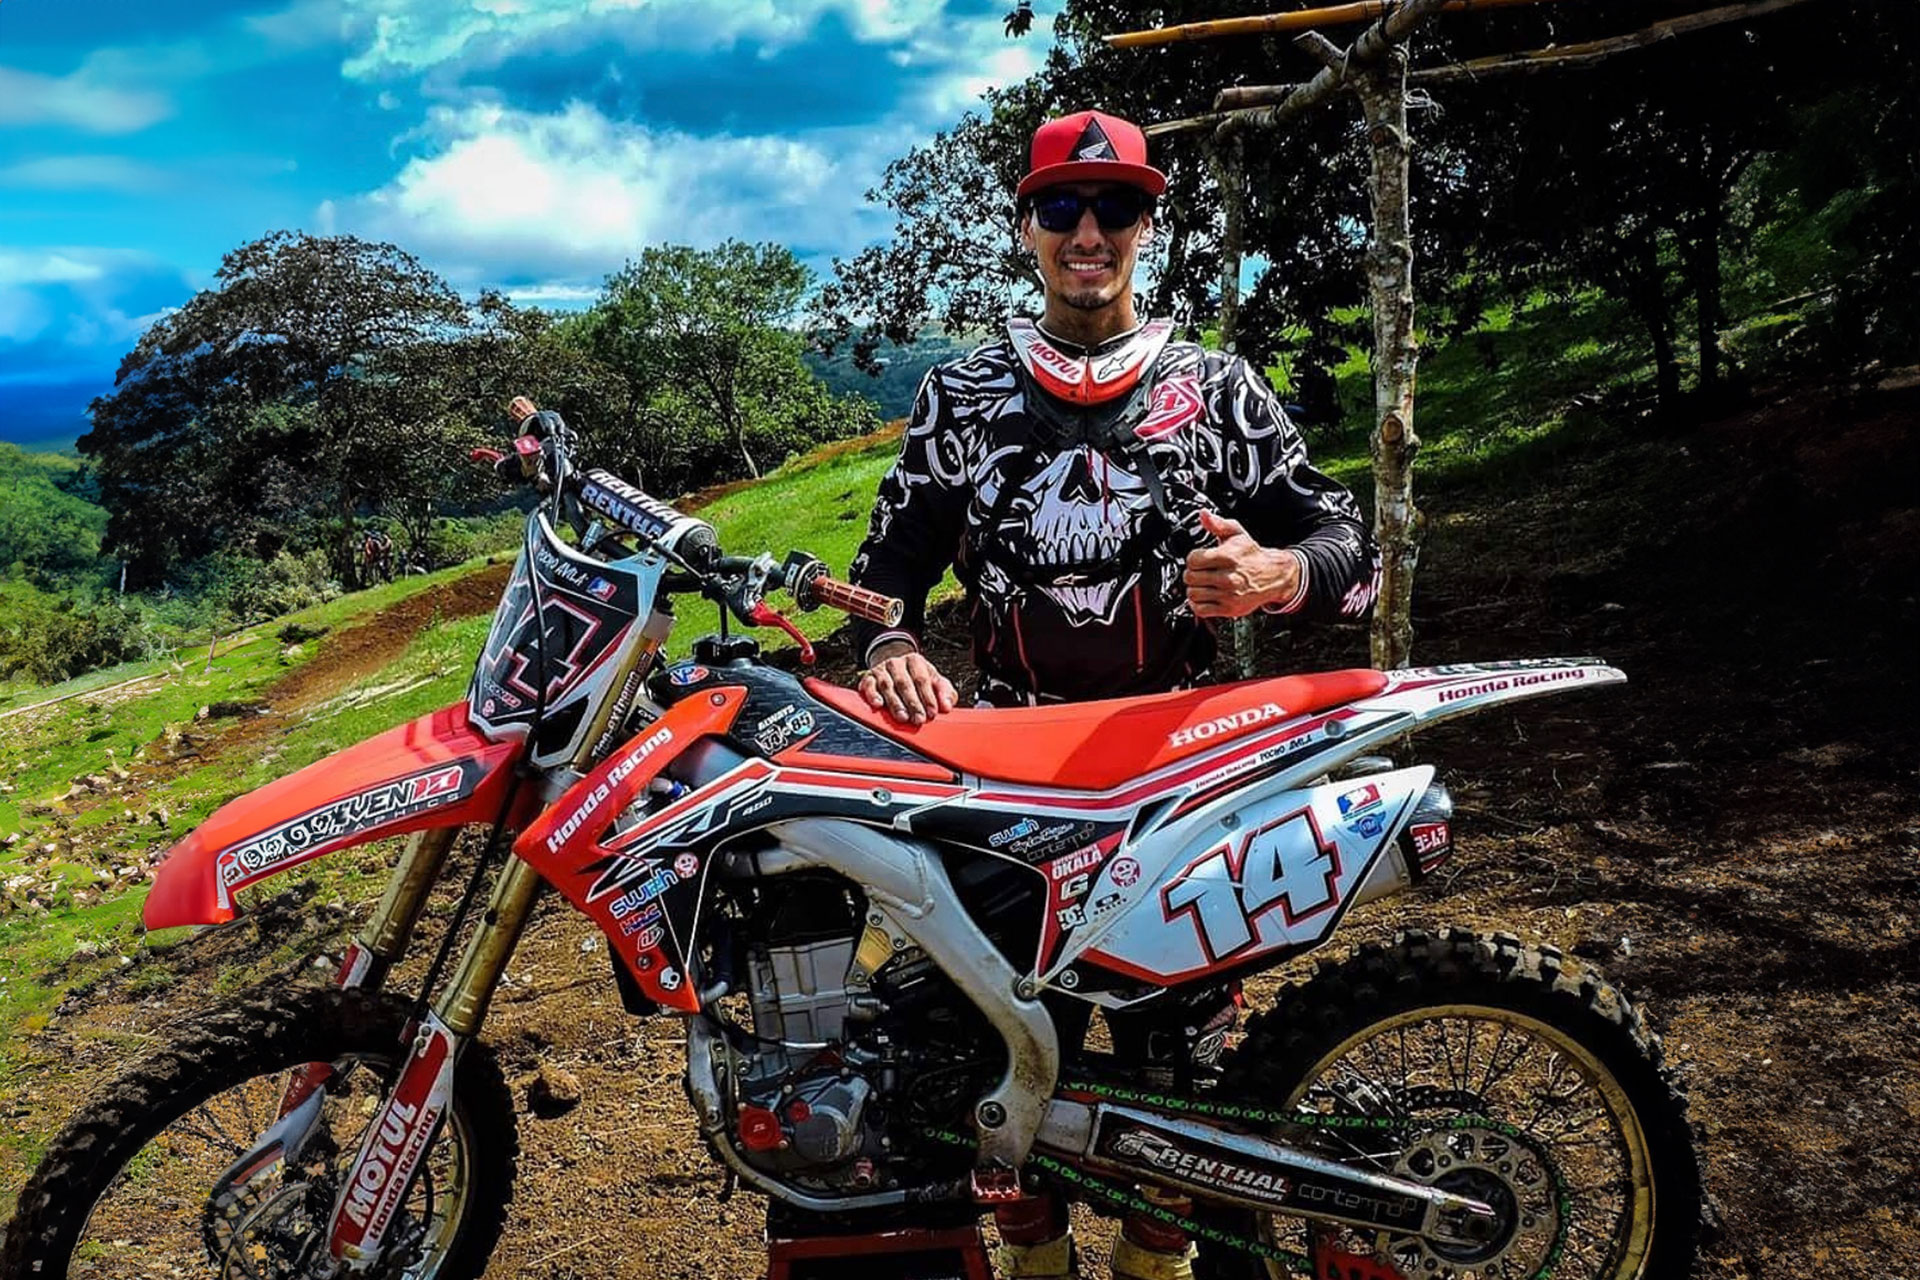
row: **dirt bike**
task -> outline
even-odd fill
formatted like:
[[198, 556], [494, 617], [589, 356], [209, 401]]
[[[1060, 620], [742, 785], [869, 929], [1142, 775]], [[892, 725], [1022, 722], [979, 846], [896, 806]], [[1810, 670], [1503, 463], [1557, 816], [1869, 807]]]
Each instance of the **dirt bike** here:
[[[901, 604], [831, 578], [817, 558], [724, 555], [713, 529], [600, 470], [575, 470], [565, 423], [518, 401], [524, 431], [498, 465], [541, 491], [465, 700], [358, 744], [226, 805], [178, 845], [159, 870], [143, 913], [150, 928], [233, 920], [241, 890], [341, 849], [412, 832], [378, 907], [346, 952], [334, 985], [253, 998], [188, 1026], [65, 1127], [26, 1187], [4, 1242], [7, 1275], [477, 1276], [501, 1232], [517, 1154], [513, 1101], [479, 1030], [542, 887], [554, 889], [605, 933], [625, 1008], [685, 1026], [687, 1097], [716, 1160], [785, 1213], [845, 1222], [965, 1221], [1045, 1185], [1110, 1211], [1149, 1214], [1197, 1243], [1201, 1273], [1412, 1280], [1416, 1277], [1683, 1277], [1693, 1266], [1701, 1189], [1684, 1103], [1635, 1007], [1590, 968], [1504, 935], [1405, 932], [1287, 986], [1220, 1057], [1241, 980], [1321, 945], [1355, 907], [1420, 882], [1452, 854], [1451, 800], [1430, 766], [1398, 767], [1377, 753], [1425, 725], [1521, 698], [1614, 684], [1625, 676], [1593, 658], [1300, 675], [1085, 704], [955, 712], [914, 728], [895, 723], [851, 692], [778, 669], [731, 622], [801, 634], [766, 595], [894, 623]], [[489, 834], [417, 997], [382, 990], [463, 827]], [[673, 665], [662, 660], [676, 596], [697, 593], [722, 604], [721, 628]], [[1125, 1052], [1095, 1051], [1086, 1030], [1098, 1009]], [[491, 895], [471, 932], [461, 926], [492, 875]]]

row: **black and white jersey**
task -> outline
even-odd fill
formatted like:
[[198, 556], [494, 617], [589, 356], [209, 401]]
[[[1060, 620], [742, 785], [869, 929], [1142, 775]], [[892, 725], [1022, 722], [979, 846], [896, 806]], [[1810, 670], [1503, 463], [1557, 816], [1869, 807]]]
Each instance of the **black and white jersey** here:
[[1197, 515], [1204, 507], [1239, 521], [1262, 546], [1297, 549], [1307, 565], [1307, 590], [1290, 611], [1318, 619], [1363, 617], [1377, 591], [1378, 551], [1352, 494], [1310, 466], [1305, 446], [1263, 377], [1242, 359], [1187, 343], [1169, 343], [1153, 365], [1137, 414], [1119, 434], [1091, 432], [1081, 443], [1061, 438], [1028, 410], [1027, 397], [1045, 395], [1026, 376], [1010, 343], [1003, 339], [930, 371], [918, 393], [898, 459], [881, 484], [866, 539], [850, 569], [852, 581], [907, 602], [901, 629], [856, 623], [857, 653], [899, 633], [918, 639], [927, 595], [950, 564], [966, 589], [975, 663], [984, 680], [978, 696], [995, 703], [1103, 698], [1180, 688], [1199, 679], [1214, 655], [1213, 635], [1188, 607], [1183, 579], [1185, 555], [1204, 541]]

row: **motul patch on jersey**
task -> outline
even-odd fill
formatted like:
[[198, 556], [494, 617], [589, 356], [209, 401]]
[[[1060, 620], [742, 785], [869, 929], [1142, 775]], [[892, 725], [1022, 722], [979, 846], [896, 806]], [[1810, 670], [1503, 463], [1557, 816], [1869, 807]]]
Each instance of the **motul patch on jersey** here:
[[1099, 404], [1130, 392], [1159, 356], [1172, 332], [1172, 322], [1162, 320], [1148, 323], [1109, 349], [1076, 356], [1063, 351], [1048, 339], [1031, 319], [1017, 318], [1008, 322], [1008, 334], [1013, 350], [1030, 375], [1049, 394], [1076, 404]]
[[1188, 376], [1168, 379], [1154, 386], [1146, 416], [1135, 428], [1135, 435], [1144, 440], [1155, 440], [1167, 436], [1200, 416], [1205, 408], [1198, 378]]

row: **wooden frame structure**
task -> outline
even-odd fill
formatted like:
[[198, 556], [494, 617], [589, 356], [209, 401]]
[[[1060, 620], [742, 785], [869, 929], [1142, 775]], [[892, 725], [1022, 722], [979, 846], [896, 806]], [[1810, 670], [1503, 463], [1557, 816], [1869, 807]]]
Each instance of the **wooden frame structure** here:
[[[1104, 39], [1113, 48], [1151, 47], [1192, 40], [1298, 32], [1294, 44], [1323, 64], [1319, 73], [1303, 84], [1233, 87], [1216, 94], [1213, 114], [1152, 124], [1144, 130], [1151, 138], [1210, 128], [1207, 155], [1228, 202], [1221, 271], [1223, 345], [1234, 348], [1245, 184], [1237, 158], [1247, 130], [1279, 127], [1338, 95], [1350, 93], [1360, 102], [1371, 154], [1368, 187], [1372, 229], [1364, 259], [1374, 322], [1375, 429], [1371, 441], [1375, 496], [1375, 529], [1383, 561], [1370, 638], [1372, 665], [1382, 669], [1406, 667], [1411, 658], [1411, 594], [1424, 520], [1412, 497], [1412, 463], [1420, 448], [1413, 412], [1418, 351], [1414, 331], [1413, 259], [1408, 194], [1411, 147], [1406, 108], [1408, 87], [1471, 82], [1494, 76], [1588, 67], [1617, 53], [1656, 45], [1681, 34], [1794, 7], [1810, 0], [1755, 0], [1674, 16], [1627, 35], [1414, 70], [1408, 67], [1407, 40], [1434, 15], [1549, 3], [1556, 0], [1358, 0], [1334, 6], [1117, 34]], [[1344, 50], [1323, 35], [1319, 28], [1371, 21], [1371, 25]], [[1234, 628], [1235, 653], [1243, 675], [1251, 675], [1252, 628], [1243, 622]]]

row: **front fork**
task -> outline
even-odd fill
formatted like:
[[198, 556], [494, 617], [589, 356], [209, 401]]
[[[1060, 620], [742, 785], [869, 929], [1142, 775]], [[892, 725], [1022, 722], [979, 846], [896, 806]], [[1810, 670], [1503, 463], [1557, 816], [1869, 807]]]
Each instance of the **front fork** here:
[[[403, 955], [457, 837], [460, 828], [437, 828], [414, 833], [405, 845], [379, 903], [365, 925], [346, 948], [334, 980], [335, 988], [379, 990], [391, 966]], [[314, 1061], [293, 1070], [278, 1111], [282, 1120], [295, 1112], [327, 1084], [335, 1072], [333, 1064]], [[298, 1145], [289, 1146], [288, 1158], [298, 1158]], [[317, 1117], [318, 1105], [310, 1109]]]
[[398, 1079], [367, 1131], [336, 1201], [328, 1238], [329, 1254], [350, 1273], [370, 1269], [380, 1258], [385, 1235], [449, 1106], [456, 1060], [464, 1044], [477, 1034], [491, 998], [522, 935], [543, 881], [529, 863], [509, 854], [484, 913], [451, 981], [415, 1028], [410, 1053]]
[[[453, 827], [418, 831], [408, 838], [375, 912], [346, 948], [333, 983], [337, 988], [378, 990], [391, 967], [403, 954], [460, 830]], [[296, 1163], [319, 1118], [336, 1065], [326, 1062], [310, 1062], [291, 1070], [274, 1122], [215, 1182], [211, 1195], [217, 1207], [237, 1202], [254, 1178], [282, 1163]]]

